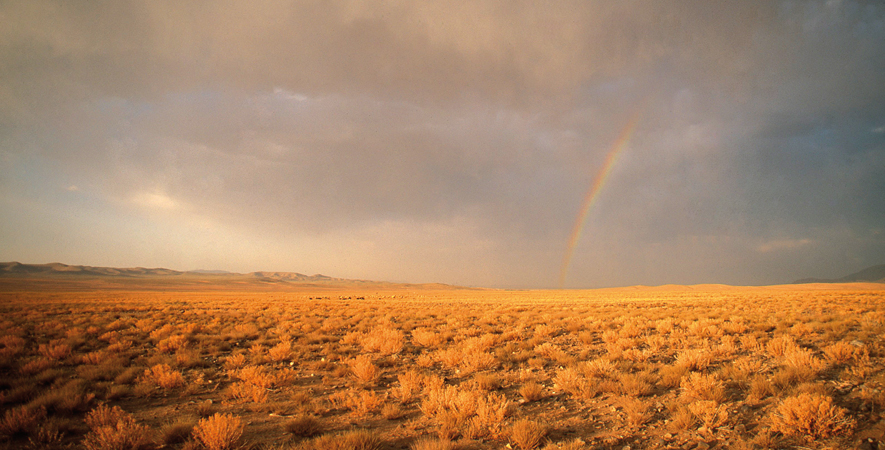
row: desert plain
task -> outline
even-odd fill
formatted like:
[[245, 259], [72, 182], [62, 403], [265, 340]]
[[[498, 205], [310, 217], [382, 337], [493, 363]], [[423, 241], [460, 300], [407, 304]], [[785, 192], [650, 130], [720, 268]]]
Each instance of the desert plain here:
[[303, 283], [285, 286], [241, 280], [215, 282], [208, 276], [169, 284], [148, 278], [126, 284], [62, 283], [4, 280], [0, 289], [0, 448], [173, 449], [548, 449], [653, 449], [876, 448], [885, 438], [885, 315], [883, 283], [856, 283], [739, 287], [717, 285], [638, 287], [589, 290], [500, 290], [431, 285]]

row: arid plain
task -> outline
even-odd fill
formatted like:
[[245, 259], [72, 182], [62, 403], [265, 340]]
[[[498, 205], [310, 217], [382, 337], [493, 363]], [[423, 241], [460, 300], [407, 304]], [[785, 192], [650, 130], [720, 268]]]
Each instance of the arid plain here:
[[813, 284], [762, 287], [674, 286], [587, 290], [511, 291], [411, 285], [304, 283], [288, 288], [245, 281], [94, 285], [5, 280], [0, 287], [0, 448], [175, 449], [541, 449], [876, 448], [885, 437], [885, 345], [885, 286], [879, 283]]

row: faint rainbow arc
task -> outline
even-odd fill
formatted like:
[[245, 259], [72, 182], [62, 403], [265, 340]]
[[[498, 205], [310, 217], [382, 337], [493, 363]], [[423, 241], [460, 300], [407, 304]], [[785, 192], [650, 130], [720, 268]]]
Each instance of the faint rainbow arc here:
[[605, 183], [618, 156], [627, 145], [639, 120], [640, 112], [636, 112], [622, 130], [614, 144], [607, 154], [604, 164], [594, 178], [584, 198], [579, 212], [570, 235], [561, 267], [559, 283], [560, 287], [564, 287], [565, 280], [572, 257], [590, 210], [598, 195]]

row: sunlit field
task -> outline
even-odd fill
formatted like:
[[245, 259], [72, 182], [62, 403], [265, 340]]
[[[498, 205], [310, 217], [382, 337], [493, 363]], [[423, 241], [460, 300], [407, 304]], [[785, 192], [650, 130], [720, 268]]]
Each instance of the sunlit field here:
[[611, 289], [591, 291], [367, 290], [236, 293], [232, 292], [0, 292], [0, 448], [175, 449], [562, 449], [853, 448], [883, 438], [885, 297], [881, 284], [736, 288], [713, 286]]

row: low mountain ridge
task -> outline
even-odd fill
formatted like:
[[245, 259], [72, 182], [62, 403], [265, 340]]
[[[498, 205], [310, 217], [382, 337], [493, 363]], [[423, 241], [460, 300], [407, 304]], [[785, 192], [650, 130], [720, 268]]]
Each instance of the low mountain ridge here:
[[824, 283], [840, 283], [863, 282], [876, 282], [885, 283], [885, 264], [872, 266], [857, 272], [853, 273], [840, 278], [833, 279], [811, 278], [807, 278], [794, 281], [793, 284]]
[[362, 288], [385, 289], [441, 287], [452, 288], [456, 286], [394, 283], [380, 281], [360, 280], [330, 277], [322, 274], [308, 275], [292, 272], [261, 271], [244, 274], [210, 270], [180, 271], [162, 268], [121, 268], [68, 265], [60, 263], [36, 264], [25, 264], [18, 262], [0, 262], [0, 289], [58, 288], [63, 289], [199, 289], [288, 289], [311, 288], [333, 289], [338, 288]]

